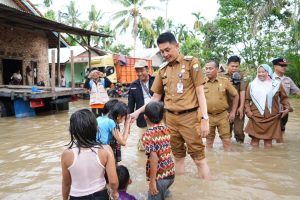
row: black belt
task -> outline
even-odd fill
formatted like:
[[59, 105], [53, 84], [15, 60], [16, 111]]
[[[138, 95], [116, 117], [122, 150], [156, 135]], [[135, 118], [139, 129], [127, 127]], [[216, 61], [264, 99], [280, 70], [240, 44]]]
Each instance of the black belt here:
[[76, 200], [87, 199], [95, 197], [100, 197], [98, 196], [102, 197], [101, 196], [109, 198], [107, 189], [105, 189], [100, 191], [99, 191], [89, 195], [78, 197], [70, 196], [70, 200]]
[[167, 109], [168, 112], [174, 114], [175, 115], [179, 115], [192, 112], [196, 111], [198, 108], [199, 107], [196, 107], [194, 108], [182, 111], [172, 111]]

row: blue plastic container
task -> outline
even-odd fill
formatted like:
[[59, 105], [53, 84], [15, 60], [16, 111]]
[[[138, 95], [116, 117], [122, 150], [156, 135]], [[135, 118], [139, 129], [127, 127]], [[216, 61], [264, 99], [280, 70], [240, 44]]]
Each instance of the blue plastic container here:
[[18, 99], [14, 100], [14, 107], [16, 119], [17, 118], [31, 117], [36, 116], [36, 114], [35, 110], [30, 107], [30, 105], [29, 101], [25, 101], [22, 99]]

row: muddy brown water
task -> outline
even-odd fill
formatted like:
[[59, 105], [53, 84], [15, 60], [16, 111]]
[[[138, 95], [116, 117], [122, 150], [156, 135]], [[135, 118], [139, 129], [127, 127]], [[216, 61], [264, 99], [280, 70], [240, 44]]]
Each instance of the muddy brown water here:
[[[206, 154], [213, 177], [213, 181], [204, 181], [196, 178], [196, 169], [191, 159], [187, 157], [186, 164], [186, 175], [176, 176], [175, 182], [171, 188], [172, 195], [171, 199], [252, 199], [300, 199], [300, 99], [291, 99], [295, 111], [290, 116], [285, 135], [286, 143], [281, 145], [275, 145], [270, 149], [251, 149], [248, 136], [244, 145], [233, 142], [233, 152], [223, 153], [220, 140], [216, 140], [214, 149]], [[68, 126], [70, 115], [79, 108], [88, 107], [88, 101], [81, 100], [70, 104], [70, 110], [53, 114], [49, 113], [32, 118], [17, 119], [13, 117], [5, 118], [0, 118], [0, 199], [4, 200], [19, 199], [61, 199], [61, 179], [60, 156], [69, 140]], [[146, 158], [144, 154], [137, 151], [137, 129], [134, 125], [127, 146], [122, 148], [123, 158], [122, 164], [128, 166], [133, 182], [127, 190], [139, 199], [145, 199], [148, 187], [145, 177], [145, 164]]]

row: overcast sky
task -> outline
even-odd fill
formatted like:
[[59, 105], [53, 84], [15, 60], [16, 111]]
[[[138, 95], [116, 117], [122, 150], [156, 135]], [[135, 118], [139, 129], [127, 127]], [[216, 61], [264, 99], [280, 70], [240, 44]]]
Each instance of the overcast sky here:
[[[192, 12], [196, 12], [200, 11], [206, 20], [210, 21], [214, 19], [217, 13], [219, 6], [216, 0], [169, 0], [168, 7], [168, 18], [173, 20], [173, 24], [186, 24], [191, 29], [196, 18], [192, 16]], [[122, 6], [112, 0], [76, 0], [76, 5], [79, 10], [81, 19], [87, 19], [87, 14], [90, 8], [93, 3], [97, 9], [101, 9], [105, 14], [104, 20], [103, 21], [107, 22], [110, 16], [117, 11], [122, 10]], [[166, 5], [165, 1], [161, 0], [147, 0], [145, 5], [156, 6], [162, 9], [159, 10], [151, 11], [144, 15], [149, 19], [153, 19], [161, 16], [165, 18], [166, 14]], [[66, 6], [69, 4], [70, 0], [53, 0], [53, 5], [50, 7], [56, 11], [60, 10], [65, 13], [67, 10]], [[31, 0], [32, 3], [37, 4], [42, 4], [43, 0]], [[127, 34], [127, 36], [122, 36], [128, 39], [125, 40], [131, 42], [130, 34]], [[44, 13], [47, 9], [46, 9], [41, 6], [37, 7]], [[122, 38], [116, 38], [119, 40], [123, 40]]]

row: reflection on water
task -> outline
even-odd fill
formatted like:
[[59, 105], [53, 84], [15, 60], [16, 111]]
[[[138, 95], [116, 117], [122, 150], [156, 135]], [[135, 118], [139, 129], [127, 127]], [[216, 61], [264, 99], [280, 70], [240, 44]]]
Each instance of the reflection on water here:
[[[186, 166], [187, 173], [183, 176], [177, 176], [174, 184], [171, 189], [173, 200], [182, 199], [300, 199], [300, 136], [299, 132], [300, 110], [300, 100], [291, 100], [295, 111], [290, 116], [285, 137], [287, 142], [282, 145], [275, 145], [270, 149], [266, 150], [262, 149], [254, 150], [250, 147], [248, 136], [245, 145], [233, 143], [233, 152], [224, 153], [219, 139], [214, 149], [206, 154], [214, 179], [213, 181], [204, 181], [196, 178], [196, 169], [190, 158], [187, 159]], [[0, 199], [61, 199], [61, 182], [60, 155], [69, 140], [68, 125], [70, 116], [76, 109], [89, 106], [87, 101], [79, 101], [71, 104], [69, 111], [52, 114], [47, 114], [33, 118], [20, 119], [10, 118], [0, 118]], [[137, 151], [136, 145], [137, 141], [137, 131], [134, 125], [127, 146], [123, 148], [123, 164], [129, 167], [133, 183], [128, 190], [140, 199], [145, 199], [148, 185], [145, 179], [145, 157], [142, 153]]]

